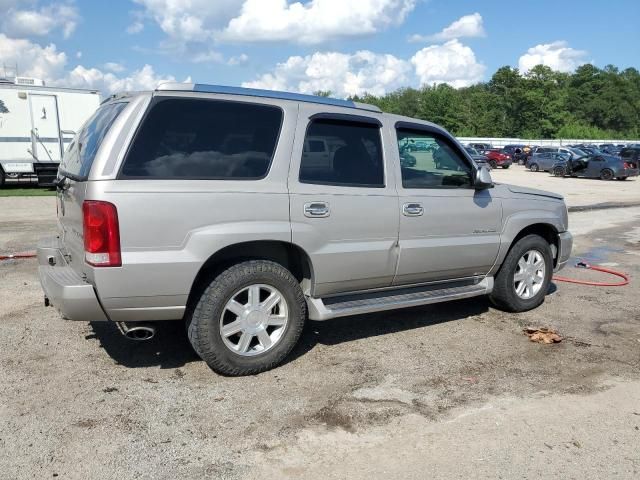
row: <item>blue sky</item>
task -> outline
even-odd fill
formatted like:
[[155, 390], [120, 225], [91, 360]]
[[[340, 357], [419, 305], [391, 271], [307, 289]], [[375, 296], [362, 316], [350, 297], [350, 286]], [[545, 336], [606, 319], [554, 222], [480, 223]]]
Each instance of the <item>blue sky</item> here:
[[0, 65], [17, 63], [21, 74], [42, 77], [49, 83], [101, 89], [105, 93], [122, 89], [149, 88], [159, 81], [190, 79], [194, 81], [303, 91], [330, 90], [341, 96], [368, 91], [379, 94], [404, 86], [418, 86], [425, 83], [447, 83], [459, 87], [485, 80], [500, 66], [513, 65], [525, 70], [540, 62], [568, 72], [584, 62], [640, 68], [640, 0], [614, 0], [602, 2], [536, 0], [530, 2], [447, 0], [306, 0], [299, 2], [280, 0], [114, 0], [108, 2], [59, 0], [0, 0]]

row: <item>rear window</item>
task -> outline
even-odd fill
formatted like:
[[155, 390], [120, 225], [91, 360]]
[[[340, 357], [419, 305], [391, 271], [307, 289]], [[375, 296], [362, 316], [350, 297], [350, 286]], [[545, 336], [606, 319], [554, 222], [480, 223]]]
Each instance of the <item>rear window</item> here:
[[98, 150], [105, 136], [118, 116], [127, 105], [127, 101], [118, 103], [113, 103], [101, 106], [87, 122], [73, 140], [65, 153], [60, 166], [61, 171], [69, 176], [82, 180], [87, 178]]
[[214, 100], [168, 98], [156, 100], [143, 122], [127, 155], [121, 174], [123, 178], [183, 179], [237, 179], [241, 180], [258, 179], [265, 177], [269, 169], [276, 147], [284, 113], [280, 108], [264, 105]]

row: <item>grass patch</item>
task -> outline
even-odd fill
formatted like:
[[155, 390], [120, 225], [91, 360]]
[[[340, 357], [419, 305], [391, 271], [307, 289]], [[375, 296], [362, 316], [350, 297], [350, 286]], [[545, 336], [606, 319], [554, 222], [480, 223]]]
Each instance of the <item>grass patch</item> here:
[[56, 196], [56, 191], [52, 189], [48, 188], [38, 187], [30, 187], [6, 186], [0, 188], [0, 197], [17, 197], [40, 196]]

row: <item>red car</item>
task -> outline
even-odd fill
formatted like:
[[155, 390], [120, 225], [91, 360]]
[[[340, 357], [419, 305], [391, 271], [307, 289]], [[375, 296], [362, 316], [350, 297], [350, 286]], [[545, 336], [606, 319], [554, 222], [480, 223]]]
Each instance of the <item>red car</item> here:
[[488, 162], [492, 169], [500, 167], [506, 169], [510, 167], [513, 162], [512, 157], [508, 154], [499, 149], [488, 149], [480, 152], [488, 158]]

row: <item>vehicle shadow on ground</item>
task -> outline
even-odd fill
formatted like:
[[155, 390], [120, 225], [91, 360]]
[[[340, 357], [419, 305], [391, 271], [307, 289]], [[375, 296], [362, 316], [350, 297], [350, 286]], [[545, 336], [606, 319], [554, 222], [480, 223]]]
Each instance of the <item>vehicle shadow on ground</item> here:
[[119, 364], [129, 368], [158, 367], [165, 369], [171, 369], [181, 367], [188, 363], [200, 360], [190, 345], [186, 332], [185, 326], [182, 321], [164, 321], [156, 323], [156, 335], [150, 340], [141, 342], [129, 340], [122, 335], [116, 325], [111, 322], [94, 322], [90, 324], [94, 334], [87, 335], [86, 339], [97, 339], [108, 355]]
[[299, 343], [295, 348], [285, 363], [293, 361], [307, 353], [319, 344], [332, 346], [366, 338], [393, 334], [399, 332], [417, 329], [459, 320], [484, 313], [489, 310], [490, 304], [486, 297], [475, 298], [419, 307], [341, 318], [325, 321], [308, 321]]
[[[432, 325], [459, 320], [487, 312], [489, 308], [489, 301], [482, 297], [434, 305], [336, 319], [322, 322], [309, 320], [299, 342], [284, 363], [288, 363], [303, 356], [317, 345], [337, 345], [361, 339], [427, 327]], [[91, 326], [94, 333], [87, 336], [86, 339], [98, 339], [102, 348], [119, 364], [128, 368], [159, 367], [163, 369], [169, 369], [181, 367], [188, 363], [200, 360], [190, 345], [183, 322], [179, 321], [156, 322], [156, 334], [153, 339], [143, 342], [136, 342], [126, 339], [112, 322], [92, 322]]]

